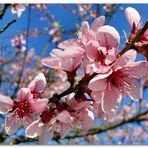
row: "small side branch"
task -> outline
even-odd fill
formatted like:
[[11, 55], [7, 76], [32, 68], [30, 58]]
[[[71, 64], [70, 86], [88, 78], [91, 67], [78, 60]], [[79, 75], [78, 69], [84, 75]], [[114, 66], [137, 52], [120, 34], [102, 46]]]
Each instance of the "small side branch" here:
[[131, 42], [127, 44], [125, 48], [120, 52], [120, 55], [124, 54], [124, 53], [130, 49], [132, 49], [133, 46], [135, 42], [136, 42], [141, 38], [148, 28], [148, 21], [147, 21], [144, 26], [134, 38]]
[[0, 35], [2, 33], [10, 26], [17, 21], [16, 20], [15, 18], [14, 20], [13, 20], [6, 25], [0, 30]]
[[0, 10], [0, 21], [2, 19], [8, 7], [12, 5], [8, 4], [5, 4], [3, 9]]
[[65, 139], [71, 139], [79, 137], [87, 136], [97, 134], [108, 131], [109, 130], [114, 129], [118, 127], [126, 124], [129, 123], [144, 121], [148, 121], [148, 118], [144, 118], [142, 117], [148, 114], [148, 110], [143, 112], [142, 112], [138, 114], [137, 115], [132, 117], [128, 119], [125, 119], [121, 121], [117, 122], [114, 123], [109, 125], [96, 128], [92, 129], [85, 133], [81, 131], [80, 131], [74, 135], [70, 136], [66, 136]]

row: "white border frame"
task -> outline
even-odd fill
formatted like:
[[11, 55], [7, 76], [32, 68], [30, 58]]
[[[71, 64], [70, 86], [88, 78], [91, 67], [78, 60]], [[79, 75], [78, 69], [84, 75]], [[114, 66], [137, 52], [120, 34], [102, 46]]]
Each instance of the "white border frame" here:
[[89, 4], [98, 3], [117, 3], [122, 4], [120, 3], [125, 4], [130, 3], [130, 4], [134, 3], [133, 4], [137, 3], [140, 4], [144, 3], [148, 3], [148, 1], [146, 0], [133, 0], [135, 1], [131, 0], [53, 0], [55, 1], [49, 0], [41, 0], [43, 1], [39, 0], [1, 0], [0, 3], [29, 3], [33, 4], [38, 3], [43, 3], [56, 4], [71, 3], [85, 3]]

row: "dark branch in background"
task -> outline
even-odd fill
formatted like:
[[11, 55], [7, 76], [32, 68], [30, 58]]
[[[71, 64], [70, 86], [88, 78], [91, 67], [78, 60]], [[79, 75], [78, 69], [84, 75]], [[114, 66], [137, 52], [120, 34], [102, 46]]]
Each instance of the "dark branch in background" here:
[[4, 32], [9, 26], [16, 22], [16, 19], [13, 20], [7, 24], [0, 30], [0, 34]]
[[[148, 121], [148, 118], [142, 118], [144, 117], [148, 114], [148, 110], [147, 110], [145, 111], [144, 111], [130, 118], [122, 120], [123, 121], [118, 121], [108, 125], [99, 127], [92, 129], [87, 132], [84, 132], [80, 130], [78, 131], [73, 135], [69, 135], [64, 138], [65, 139], [71, 139], [87, 136], [96, 134], [100, 134], [100, 133], [108, 131], [116, 128], [129, 123], [133, 123], [138, 122], [138, 123], [144, 121]], [[27, 142], [36, 142], [39, 140], [36, 138], [33, 139], [22, 136], [17, 138], [12, 139], [12, 141], [5, 143], [1, 143], [4, 144], [17, 144]], [[59, 134], [55, 134], [53, 138], [53, 140], [57, 141], [58, 142], [60, 138], [60, 135]], [[1, 135], [1, 138], [4, 139], [8, 136], [5, 135]]]
[[26, 58], [29, 48], [28, 44], [29, 38], [30, 23], [30, 18], [31, 10], [30, 6], [31, 7], [29, 4], [28, 9], [28, 19], [27, 23], [26, 38], [26, 48], [23, 59], [22, 66], [22, 67], [19, 73], [17, 84], [16, 88], [15, 88], [12, 96], [10, 97], [14, 98], [15, 97], [20, 85], [23, 74], [23, 73], [25, 66], [25, 62]]
[[144, 121], [148, 121], [148, 118], [141, 118], [144, 116], [148, 114], [148, 110], [145, 111], [140, 113], [135, 116], [128, 119], [125, 119], [121, 121], [110, 124], [109, 125], [96, 128], [92, 129], [85, 133], [82, 133], [82, 131], [80, 131], [74, 135], [70, 136], [66, 136], [65, 138], [67, 139], [71, 139], [79, 137], [87, 136], [101, 133], [109, 130], [114, 129], [118, 127], [128, 123], [139, 122]]
[[[4, 63], [2, 59], [0, 62], [0, 89], [1, 91], [1, 87], [3, 78], [3, 73], [2, 75], [3, 71]], [[1, 45], [0, 50], [0, 58], [3, 57], [3, 47]]]
[[101, 12], [101, 10], [102, 4], [96, 4], [97, 8], [97, 10], [96, 8], [97, 16], [100, 16]]
[[10, 4], [5, 4], [3, 9], [0, 10], [0, 21], [2, 19], [7, 9], [7, 8], [11, 6]]
[[[0, 10], [0, 20], [2, 20], [5, 13], [7, 9], [7, 8], [11, 6], [10, 4], [5, 4], [3, 8], [1, 9]], [[4, 32], [5, 30], [6, 32], [6, 29], [12, 25], [12, 24], [16, 22], [16, 19], [15, 19], [11, 21], [7, 24], [0, 30], [0, 34]], [[2, 77], [2, 73], [4, 65], [4, 64], [1, 60], [0, 67], [0, 87], [1, 89]], [[2, 49], [1, 50], [2, 52]], [[1, 52], [1, 54], [2, 54], [2, 53]]]
[[[124, 54], [124, 53], [130, 49], [132, 49], [133, 48], [134, 50], [134, 43], [136, 42], [141, 38], [148, 28], [148, 21], [147, 21], [144, 26], [141, 30], [134, 38], [131, 42], [127, 43], [126, 47], [120, 52], [120, 55]], [[136, 50], [136, 49], [135, 48], [135, 50]]]

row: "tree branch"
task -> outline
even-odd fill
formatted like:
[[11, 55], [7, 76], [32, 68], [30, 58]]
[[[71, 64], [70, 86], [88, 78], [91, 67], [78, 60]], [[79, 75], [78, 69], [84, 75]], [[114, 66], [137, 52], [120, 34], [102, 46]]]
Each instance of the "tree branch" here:
[[30, 21], [31, 9], [29, 4], [28, 9], [28, 19], [27, 17], [28, 21], [27, 23], [26, 38], [26, 48], [22, 63], [22, 65], [21, 69], [19, 73], [19, 77], [17, 83], [17, 85], [14, 91], [14, 92], [11, 97], [14, 98], [15, 97], [18, 90], [19, 89], [22, 77], [25, 66], [25, 62], [29, 48], [28, 41], [29, 43], [29, 37], [30, 25]]
[[65, 138], [67, 139], [71, 139], [79, 137], [87, 136], [101, 133], [109, 130], [114, 129], [118, 127], [128, 123], [139, 122], [144, 121], [148, 121], [148, 117], [147, 119], [145, 118], [140, 118], [143, 117], [143, 116], [148, 114], [148, 110], [145, 111], [140, 113], [135, 116], [128, 119], [125, 119], [121, 121], [113, 123], [114, 124], [109, 125], [96, 128], [92, 129], [85, 133], [81, 131], [80, 131], [74, 135], [70, 136], [66, 136]]
[[[72, 135], [69, 135], [64, 138], [65, 139], [71, 139], [87, 136], [96, 134], [100, 134], [100, 133], [108, 131], [112, 129], [114, 129], [121, 126], [126, 124], [129, 123], [140, 122], [144, 121], [148, 121], [148, 117], [147, 119], [145, 116], [146, 115], [148, 114], [148, 110], [147, 110], [145, 111], [144, 111], [130, 118], [122, 120], [122, 121], [115, 122], [111, 124], [108, 124], [108, 125], [95, 128], [91, 129], [87, 132], [84, 132], [80, 130], [81, 131], [76, 131], [76, 134]], [[37, 142], [38, 140], [38, 138], [33, 138], [35, 139], [24, 137], [25, 136], [22, 136], [12, 139], [12, 141], [5, 143], [1, 142], [1, 144], [18, 144], [24, 142]], [[53, 140], [58, 141], [60, 139], [60, 135], [59, 134], [55, 134], [53, 138]], [[4, 133], [4, 137], [6, 138], [7, 137]], [[4, 139], [2, 135], [1, 138], [3, 138]], [[142, 118], [143, 116], [144, 116], [144, 118]]]

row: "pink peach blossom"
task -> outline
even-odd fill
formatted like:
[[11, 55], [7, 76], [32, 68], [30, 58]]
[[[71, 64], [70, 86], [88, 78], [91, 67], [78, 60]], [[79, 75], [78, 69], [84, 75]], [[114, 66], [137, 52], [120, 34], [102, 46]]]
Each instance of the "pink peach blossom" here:
[[[68, 111], [64, 110], [62, 112], [57, 114], [56, 116], [52, 118], [50, 111], [47, 111], [46, 110], [44, 115], [44, 111], [42, 117], [31, 124], [26, 128], [26, 132], [25, 132], [27, 137], [33, 138], [39, 136], [40, 145], [41, 144], [47, 144], [48, 141], [51, 140], [54, 134], [54, 132], [59, 132], [62, 138], [63, 137], [65, 136], [67, 132], [69, 132], [71, 125], [71, 123], [73, 120], [71, 116]], [[48, 112], [48, 114], [46, 113]]]
[[34, 79], [34, 80], [29, 83], [28, 87], [31, 91], [31, 93], [32, 93], [34, 98], [39, 97], [40, 97], [41, 92], [43, 91], [46, 85], [47, 84], [46, 79], [43, 73], [39, 73]]
[[0, 109], [0, 113], [5, 113], [9, 111], [12, 111], [6, 116], [5, 123], [5, 129], [6, 133], [10, 135], [11, 134], [15, 133], [19, 127], [20, 127], [22, 123], [24, 127], [26, 127], [35, 120], [35, 115], [33, 114], [41, 114], [44, 110], [45, 106], [47, 105], [48, 101], [47, 99], [39, 99], [34, 101], [32, 98], [32, 93], [31, 95], [30, 89], [26, 88], [21, 88], [17, 94], [17, 98], [13, 101], [9, 97], [5, 96], [0, 96], [0, 106], [4, 106], [1, 108]]
[[[109, 49], [110, 51], [113, 47], [115, 51], [118, 46], [120, 41], [120, 37], [116, 29], [115, 28], [110, 26], [104, 25], [105, 21], [105, 17], [103, 16], [99, 16], [101, 17], [96, 18], [91, 25], [90, 27], [88, 23], [89, 22], [83, 22], [81, 27], [79, 31], [78, 32], [78, 39], [71, 39], [63, 42], [58, 45], [59, 49], [60, 48], [65, 50], [54, 49], [52, 50], [51, 57], [42, 59], [41, 62], [43, 65], [51, 67], [55, 69], [59, 69], [67, 71], [72, 71], [78, 67], [79, 65], [80, 67], [81, 62], [83, 63], [84, 71], [88, 71], [89, 72], [91, 71], [89, 58], [94, 54], [95, 54], [95, 59], [98, 54], [97, 53], [97, 49], [99, 54], [99, 51], [101, 55], [102, 51], [97, 48], [102, 48], [102, 50], [106, 50], [105, 56], [107, 56], [108, 52]], [[116, 58], [112, 56], [114, 55], [108, 55], [108, 62], [112, 62]], [[93, 50], [91, 52], [91, 46], [95, 46]], [[111, 54], [115, 54], [112, 51]], [[86, 54], [85, 56], [85, 52], [87, 52]]]
[[94, 127], [94, 116], [93, 112], [88, 109], [90, 106], [90, 102], [86, 101], [78, 102], [73, 98], [72, 99], [68, 98], [67, 102], [68, 108], [66, 109], [65, 107], [65, 109], [58, 113], [50, 111], [50, 109], [46, 109], [42, 114], [42, 115], [39, 119], [35, 121], [26, 128], [26, 136], [32, 138], [39, 136], [39, 140], [41, 144], [45, 144], [50, 140], [51, 140], [54, 134], [54, 132], [56, 132], [60, 133], [60, 137], [63, 138], [66, 136], [66, 135], [75, 124], [80, 125], [81, 125], [83, 130], [87, 130], [93, 127]]
[[114, 62], [116, 60], [117, 54], [117, 49], [115, 48], [113, 48], [109, 50], [108, 51], [106, 47], [101, 47], [97, 41], [89, 41], [85, 49], [86, 51], [86, 56], [90, 59], [91, 63], [91, 65], [93, 72], [100, 73], [104, 73], [108, 71], [111, 67], [110, 64]]
[[144, 77], [146, 75], [146, 71], [145, 70], [147, 66], [147, 62], [146, 61], [134, 62], [134, 61], [136, 57], [136, 51], [134, 50], [130, 50], [125, 53], [119, 58], [116, 61], [112, 66], [112, 69], [109, 70], [111, 71], [105, 74], [100, 74], [96, 75], [93, 79], [90, 80], [88, 87], [90, 89], [94, 92], [93, 93], [92, 98], [95, 94], [95, 100], [98, 99], [98, 101], [101, 101], [102, 108], [104, 112], [108, 114], [110, 113], [112, 109], [116, 109], [117, 106], [121, 100], [122, 95], [131, 97], [133, 100], [137, 100], [141, 98], [142, 98], [142, 90], [141, 86], [136, 79]]
[[120, 40], [120, 38], [119, 34], [115, 28], [107, 25], [104, 25], [105, 21], [105, 17], [103, 16], [99, 16], [101, 17], [96, 18], [91, 25], [90, 27], [88, 23], [89, 22], [83, 22], [81, 27], [78, 33], [79, 43], [80, 46], [85, 50], [86, 56], [85, 55], [82, 62], [83, 64], [84, 72], [87, 73], [92, 73], [92, 71], [95, 72], [100, 73], [100, 71], [103, 73], [107, 71], [110, 67], [111, 66], [107, 66], [111, 63], [116, 59], [117, 52], [117, 48], [119, 44]]
[[81, 42], [83, 45], [84, 47], [89, 41], [93, 40], [98, 41], [101, 47], [102, 46], [108, 48], [117, 47], [120, 41], [120, 37], [118, 31], [113, 27], [108, 25], [104, 25], [105, 23], [105, 17], [103, 16], [101, 16], [97, 18], [92, 22], [93, 23], [89, 26], [88, 22], [82, 22], [81, 27], [78, 33], [78, 38]]
[[90, 102], [86, 101], [77, 102], [74, 98], [69, 98], [67, 101], [67, 105], [68, 103], [69, 107], [74, 111], [70, 113], [73, 118], [73, 123], [80, 125], [81, 125], [82, 129], [85, 131], [89, 130], [91, 128], [95, 127], [94, 122], [94, 114], [89, 108], [91, 105], [91, 100]]
[[63, 47], [64, 50], [57, 49], [53, 49], [51, 55], [51, 57], [45, 58], [42, 59], [41, 62], [43, 65], [56, 69], [58, 69], [70, 72], [74, 70], [79, 66], [84, 52], [82, 48], [80, 47], [72, 47], [72, 45], [70, 49], [68, 48], [64, 49]]
[[38, 136], [39, 136], [39, 140], [40, 144], [47, 144], [49, 140], [50, 141], [53, 137], [53, 134], [55, 134], [51, 131], [49, 131], [48, 126], [48, 124], [46, 123], [44, 123], [40, 120], [42, 119], [39, 119], [33, 122], [27, 127], [25, 132], [26, 136], [30, 138], [34, 138]]
[[98, 73], [102, 72], [103, 73], [109, 70], [110, 66], [108, 66], [110, 62], [111, 63], [115, 60], [117, 52], [117, 48], [119, 44], [120, 40], [120, 38], [119, 34], [115, 28], [107, 25], [104, 25], [105, 21], [105, 17], [103, 16], [99, 16], [101, 17], [96, 18], [91, 25], [90, 27], [88, 23], [89, 22], [83, 22], [79, 32], [78, 31], [78, 36], [81, 47], [85, 50], [86, 56], [85, 55], [82, 62], [83, 64], [84, 71], [87, 75], [87, 73], [92, 73], [92, 71]]

